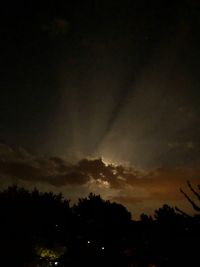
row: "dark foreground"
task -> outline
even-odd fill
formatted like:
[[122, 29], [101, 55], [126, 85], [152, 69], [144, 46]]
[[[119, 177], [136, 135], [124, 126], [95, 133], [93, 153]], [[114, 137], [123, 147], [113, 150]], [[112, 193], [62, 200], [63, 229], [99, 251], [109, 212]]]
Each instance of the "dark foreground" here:
[[191, 217], [177, 212], [172, 208], [166, 205], [156, 211], [153, 218], [143, 215], [140, 221], [131, 220], [130, 214], [125, 207], [119, 204], [105, 201], [99, 196], [90, 194], [88, 198], [80, 199], [77, 205], [70, 207], [69, 202], [63, 199], [61, 195], [55, 195], [51, 193], [40, 193], [36, 190], [29, 192], [23, 189], [15, 187], [10, 187], [5, 191], [0, 193], [0, 246], [1, 266], [25, 267], [74, 266], [100, 266], [148, 267], [198, 266], [199, 262], [200, 216]]

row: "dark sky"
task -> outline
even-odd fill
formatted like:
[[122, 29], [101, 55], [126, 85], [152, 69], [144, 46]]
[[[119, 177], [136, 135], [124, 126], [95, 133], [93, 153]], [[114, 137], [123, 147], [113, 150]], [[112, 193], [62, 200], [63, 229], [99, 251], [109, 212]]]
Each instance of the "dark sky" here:
[[43, 190], [61, 191], [67, 196], [73, 199], [92, 190], [110, 199], [121, 202], [127, 206], [136, 214], [143, 211], [150, 212], [164, 202], [187, 207], [179, 192], [179, 187], [184, 187], [187, 179], [195, 183], [200, 183], [200, 89], [199, 63], [200, 59], [199, 43], [200, 39], [200, 6], [199, 1], [158, 1], [132, 0], [116, 1], [112, 0], [68, 1], [18, 1], [14, 3], [3, 3], [1, 9], [1, 60], [0, 71], [1, 75], [0, 90], [0, 159], [1, 187], [14, 182], [30, 187], [35, 184]]

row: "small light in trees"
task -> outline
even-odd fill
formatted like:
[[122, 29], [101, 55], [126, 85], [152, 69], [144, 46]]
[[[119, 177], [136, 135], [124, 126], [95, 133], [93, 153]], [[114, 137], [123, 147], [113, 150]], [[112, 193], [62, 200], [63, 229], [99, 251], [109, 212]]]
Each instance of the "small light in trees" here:
[[100, 248], [103, 250], [106, 248], [104, 246]]
[[54, 264], [57, 266], [58, 264], [57, 260]]
[[87, 243], [88, 244], [92, 243], [88, 240]]

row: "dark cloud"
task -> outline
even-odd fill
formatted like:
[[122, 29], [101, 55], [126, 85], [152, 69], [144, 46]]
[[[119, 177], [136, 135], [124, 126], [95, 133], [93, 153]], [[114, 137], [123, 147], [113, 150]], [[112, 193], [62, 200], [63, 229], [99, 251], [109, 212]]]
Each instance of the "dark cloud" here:
[[176, 194], [178, 187], [186, 180], [191, 179], [197, 182], [200, 178], [200, 169], [198, 168], [185, 167], [169, 168], [159, 168], [149, 171], [137, 170], [131, 167], [126, 167], [121, 165], [107, 164], [101, 159], [84, 159], [72, 164], [61, 158], [57, 157], [39, 157], [31, 155], [23, 149], [12, 149], [12, 148], [1, 143], [0, 148], [1, 161], [0, 159], [0, 170], [1, 176], [5, 176], [14, 179], [26, 180], [35, 182], [38, 181], [51, 184], [55, 186], [76, 185], [85, 185], [91, 180], [109, 184], [109, 187], [118, 190], [125, 190], [128, 188], [134, 189], [135, 188], [141, 188], [147, 190], [149, 195], [153, 194], [158, 196], [160, 192], [163, 196], [164, 192]]
[[81, 190], [88, 193], [92, 191], [96, 193], [100, 193], [103, 197], [119, 202], [129, 207], [130, 210], [151, 211], [157, 204], [157, 207], [165, 203], [169, 203], [176, 205], [180, 202], [184, 208], [184, 199], [178, 188], [186, 186], [186, 180], [190, 180], [195, 185], [200, 182], [200, 167], [157, 168], [149, 171], [137, 170], [134, 168], [121, 165], [106, 164], [102, 159], [83, 159], [75, 163], [68, 163], [65, 159], [58, 157], [40, 157], [32, 155], [22, 148], [18, 148], [14, 149], [4, 144], [0, 144], [0, 171], [1, 187], [5, 178], [8, 183], [20, 183], [31, 186], [44, 184], [43, 189], [53, 186], [56, 190], [68, 192], [70, 190], [75, 195], [81, 194]]
[[63, 174], [62, 172], [61, 174], [59, 173], [54, 174], [44, 177], [46, 178], [46, 182], [51, 184], [57, 187], [66, 186], [64, 185], [80, 186], [86, 184], [89, 180], [89, 178], [86, 173], [79, 172], [78, 170], [70, 171], [70, 169], [67, 173], [67, 171]]
[[0, 171], [1, 177], [6, 177], [10, 179], [14, 182], [20, 180], [25, 181], [40, 182], [49, 184], [53, 185], [57, 187], [67, 185], [81, 185], [86, 183], [89, 179], [86, 173], [79, 171], [79, 169], [72, 165], [68, 164], [63, 159], [59, 158], [44, 158], [34, 156], [30, 154], [24, 150], [20, 149], [15, 150], [8, 146], [1, 144], [0, 147], [0, 153], [1, 157], [0, 164]]
[[12, 149], [12, 148], [1, 143], [0, 148], [0, 153], [1, 157], [0, 164], [0, 172], [1, 176], [7, 177], [14, 181], [19, 180], [23, 180], [27, 181], [48, 183], [58, 187], [68, 185], [83, 185], [92, 180], [99, 182], [101, 181], [109, 183], [111, 187], [119, 187], [123, 186], [122, 181], [119, 176], [122, 173], [117, 170], [119, 167], [117, 168], [111, 165], [107, 165], [100, 159], [88, 160], [90, 159], [84, 159], [75, 164], [71, 164], [67, 163], [64, 159], [57, 157], [53, 157], [47, 158], [34, 156], [22, 149]]

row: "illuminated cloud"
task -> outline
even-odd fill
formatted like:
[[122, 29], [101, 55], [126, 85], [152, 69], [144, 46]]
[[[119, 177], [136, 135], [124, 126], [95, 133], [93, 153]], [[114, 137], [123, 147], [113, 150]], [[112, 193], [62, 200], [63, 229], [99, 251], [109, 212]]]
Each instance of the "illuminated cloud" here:
[[76, 192], [74, 195], [82, 194], [82, 190], [86, 193], [92, 191], [96, 193], [100, 193], [103, 197], [119, 202], [129, 207], [130, 210], [145, 210], [149, 211], [160, 204], [169, 203], [174, 205], [184, 201], [182, 194], [181, 195], [178, 188], [186, 186], [186, 180], [190, 180], [195, 185], [199, 183], [200, 179], [200, 167], [194, 167], [159, 168], [149, 171], [137, 170], [133, 168], [120, 165], [105, 164], [101, 159], [84, 159], [72, 164], [61, 158], [57, 157], [38, 157], [30, 154], [22, 148], [18, 149], [13, 149], [5, 144], [0, 144], [0, 153], [1, 157], [0, 164], [0, 174], [1, 180], [5, 179], [11, 183], [28, 184], [34, 186], [35, 184], [39, 185], [43, 184], [43, 190], [53, 186], [57, 191]]

